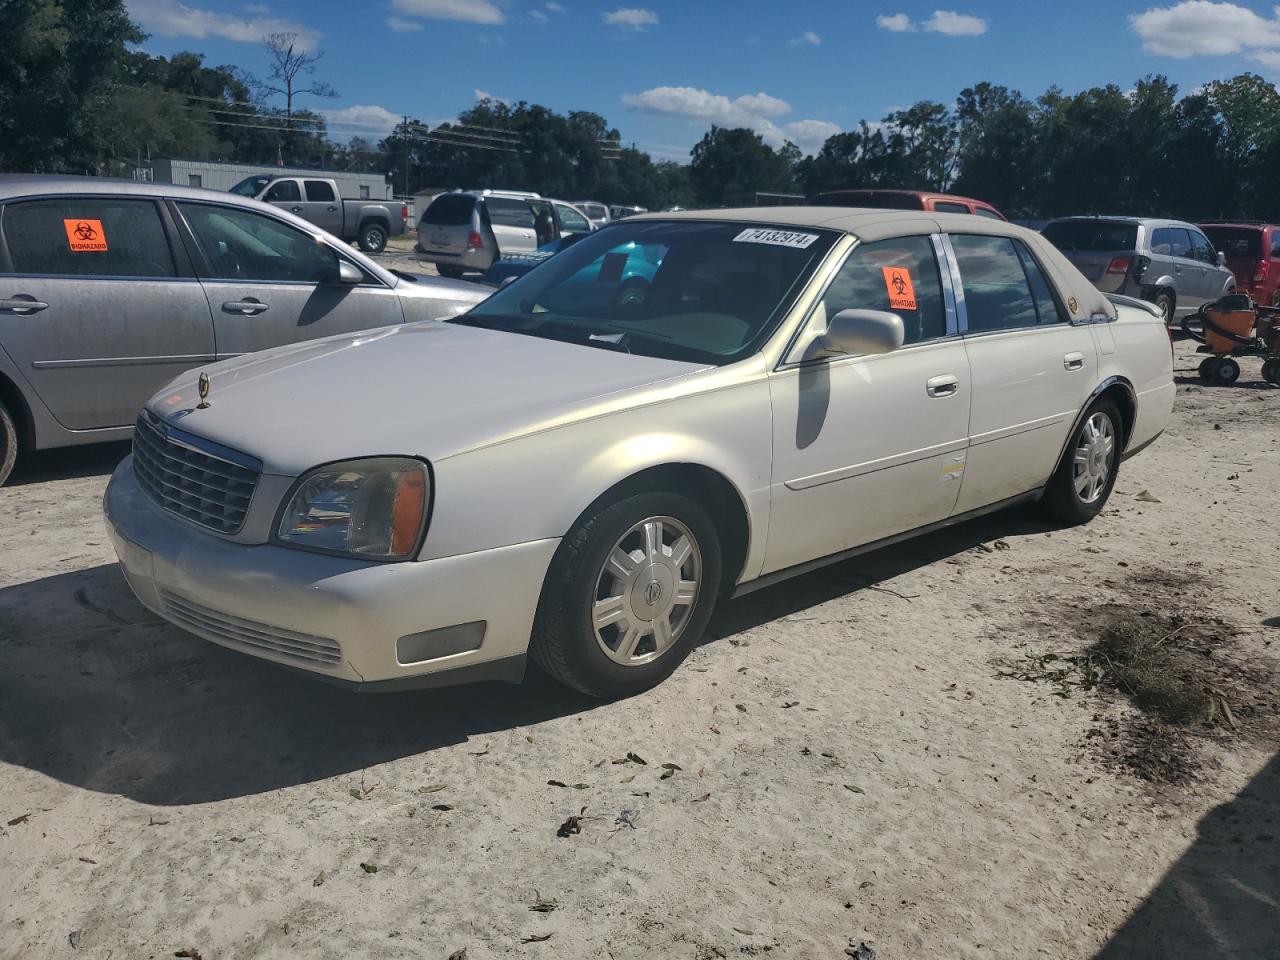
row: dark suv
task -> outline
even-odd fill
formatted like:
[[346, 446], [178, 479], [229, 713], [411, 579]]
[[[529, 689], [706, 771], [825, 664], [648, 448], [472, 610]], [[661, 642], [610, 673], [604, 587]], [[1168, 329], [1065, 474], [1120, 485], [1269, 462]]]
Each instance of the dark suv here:
[[1280, 227], [1258, 222], [1210, 222], [1199, 225], [1218, 251], [1224, 254], [1226, 265], [1235, 275], [1239, 291], [1248, 293], [1255, 302], [1280, 307]]

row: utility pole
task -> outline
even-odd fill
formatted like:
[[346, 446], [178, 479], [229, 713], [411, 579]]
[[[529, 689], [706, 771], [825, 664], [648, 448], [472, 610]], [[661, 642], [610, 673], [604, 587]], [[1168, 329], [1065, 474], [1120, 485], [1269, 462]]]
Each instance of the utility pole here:
[[404, 144], [405, 155], [404, 170], [404, 196], [410, 196], [411, 192], [409, 188], [409, 135], [408, 131], [409, 115], [403, 115], [402, 124], [402, 129]]

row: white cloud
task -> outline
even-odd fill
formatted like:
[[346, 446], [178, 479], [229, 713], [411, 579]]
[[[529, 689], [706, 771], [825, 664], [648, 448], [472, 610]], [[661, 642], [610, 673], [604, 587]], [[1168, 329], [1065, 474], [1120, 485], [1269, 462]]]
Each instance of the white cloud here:
[[314, 50], [321, 35], [318, 31], [288, 20], [264, 14], [262, 5], [246, 8], [247, 16], [219, 12], [195, 7], [173, 0], [128, 0], [127, 9], [130, 17], [150, 33], [164, 37], [217, 38], [239, 42], [260, 43], [266, 35], [273, 33], [293, 33], [297, 35], [296, 47], [303, 50]]
[[549, 12], [561, 14], [566, 12], [565, 8], [559, 3], [554, 0], [550, 0], [544, 5]]
[[403, 117], [379, 105], [355, 105], [338, 109], [323, 109], [318, 111], [325, 119], [337, 139], [345, 139], [351, 136], [359, 136], [371, 139], [388, 136]]
[[1129, 17], [1130, 25], [1142, 40], [1143, 50], [1180, 59], [1200, 55], [1223, 55], [1242, 54], [1273, 69], [1280, 69], [1280, 8], [1276, 8], [1274, 18], [1268, 19], [1249, 9], [1230, 3], [1205, 0], [1187, 0], [1170, 7], [1154, 8]]
[[876, 23], [880, 29], [898, 33], [913, 32], [921, 28], [926, 31], [939, 33], [950, 36], [978, 36], [987, 33], [988, 25], [984, 19], [971, 15], [958, 13], [953, 11], [935, 10], [930, 18], [924, 20], [918, 25], [905, 13], [877, 16]]
[[451, 20], [483, 24], [499, 24], [505, 22], [505, 16], [501, 8], [492, 0], [391, 0], [392, 7], [397, 11], [404, 14], [429, 19]]
[[393, 30], [397, 32], [409, 32], [422, 30], [424, 25], [419, 22], [393, 15], [386, 19], [387, 25]]
[[916, 29], [910, 17], [903, 12], [891, 15], [879, 15], [876, 19], [877, 27], [892, 32], [908, 32]]
[[550, 17], [549, 13], [540, 9], [534, 9], [528, 12], [529, 17], [541, 23], [545, 23], [549, 21]]
[[826, 121], [807, 119], [781, 123], [774, 121], [793, 109], [786, 101], [763, 92], [731, 98], [699, 88], [663, 86], [623, 96], [623, 101], [633, 108], [650, 113], [684, 118], [725, 127], [747, 127], [761, 134], [770, 145], [778, 148], [789, 139], [806, 152], [815, 152], [829, 136], [841, 131], [837, 125]]
[[804, 44], [808, 44], [816, 46], [821, 45], [821, 38], [815, 31], [806, 31], [798, 37], [794, 38], [790, 41], [793, 45]]
[[648, 26], [656, 26], [659, 22], [658, 14], [646, 8], [620, 8], [602, 15], [605, 23], [609, 25], [626, 27], [637, 30], [641, 30]]
[[491, 100], [497, 103], [505, 104], [509, 105], [512, 101], [509, 99], [498, 96], [481, 89], [477, 88], [473, 90], [473, 96], [476, 102], [482, 102], [486, 100]]
[[933, 16], [921, 23], [926, 31], [941, 33], [950, 36], [977, 36], [987, 33], [988, 24], [984, 19], [977, 17], [952, 11], [935, 10]]

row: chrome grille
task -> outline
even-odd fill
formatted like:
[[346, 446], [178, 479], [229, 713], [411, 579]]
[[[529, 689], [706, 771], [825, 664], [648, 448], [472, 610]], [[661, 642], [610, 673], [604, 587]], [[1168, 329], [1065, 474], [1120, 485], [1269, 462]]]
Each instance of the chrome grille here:
[[338, 664], [342, 658], [340, 645], [333, 640], [290, 631], [219, 612], [166, 590], [160, 590], [166, 613], [171, 620], [190, 632], [209, 640], [237, 648], [249, 653], [268, 652], [290, 659], [328, 666]]
[[255, 462], [241, 456], [243, 464], [197, 449], [198, 439], [173, 430], [164, 434], [151, 416], [145, 412], [137, 421], [133, 446], [135, 474], [140, 486], [150, 497], [167, 510], [214, 531], [227, 534], [238, 532], [244, 523], [249, 504], [260, 476], [260, 467], [249, 466]]

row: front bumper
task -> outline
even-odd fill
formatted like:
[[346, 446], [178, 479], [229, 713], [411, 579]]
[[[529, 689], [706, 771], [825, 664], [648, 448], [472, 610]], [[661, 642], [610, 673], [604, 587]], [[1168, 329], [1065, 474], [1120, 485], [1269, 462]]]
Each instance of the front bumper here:
[[[128, 583], [144, 606], [183, 629], [222, 646], [337, 681], [388, 689], [478, 678], [519, 679], [544, 575], [559, 541], [548, 539], [426, 561], [385, 564], [320, 555], [269, 544], [249, 545], [230, 542], [163, 511], [136, 486], [131, 456], [116, 469], [103, 500], [106, 524]], [[412, 651], [413, 662], [401, 662], [406, 651]]]

